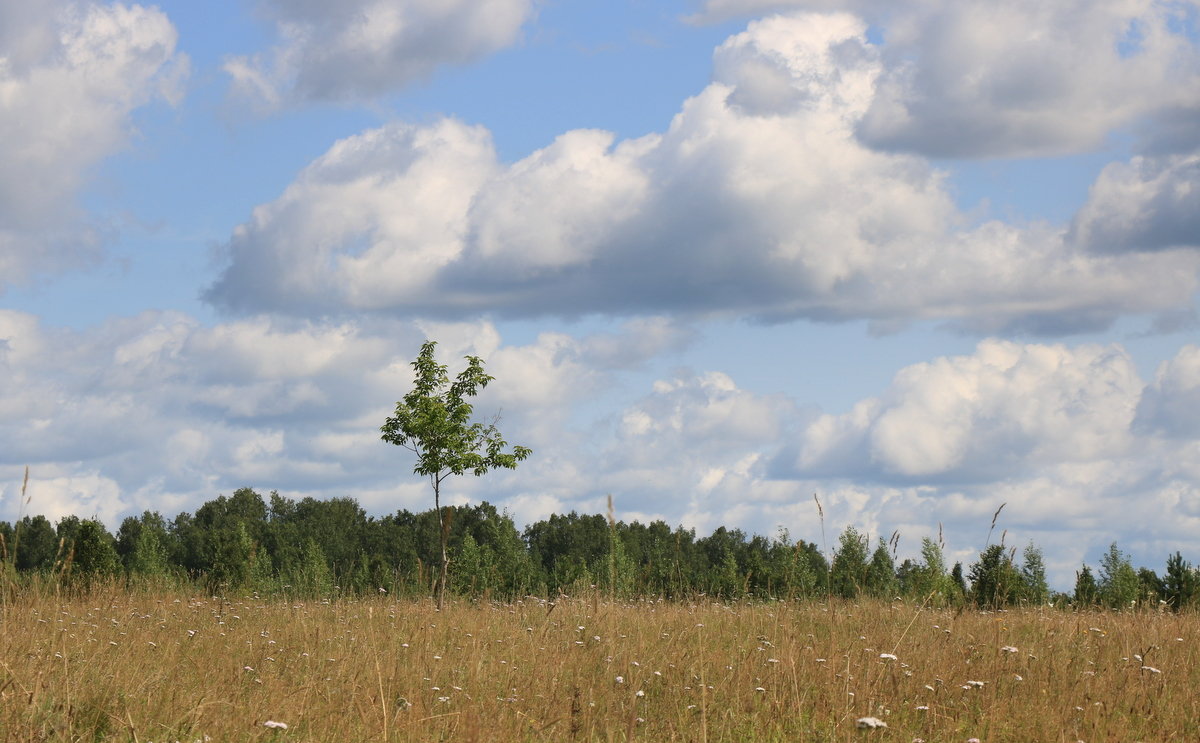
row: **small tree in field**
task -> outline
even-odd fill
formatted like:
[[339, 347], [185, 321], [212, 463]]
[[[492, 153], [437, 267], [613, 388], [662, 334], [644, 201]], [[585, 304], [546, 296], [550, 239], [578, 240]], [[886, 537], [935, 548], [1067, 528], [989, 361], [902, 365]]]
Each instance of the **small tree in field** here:
[[412, 450], [417, 456], [414, 473], [428, 477], [433, 489], [440, 530], [441, 566], [437, 587], [438, 607], [443, 609], [449, 562], [447, 544], [449, 527], [440, 504], [440, 490], [443, 481], [450, 476], [471, 473], [479, 477], [498, 467], [513, 469], [531, 454], [531, 449], [515, 445], [510, 452], [503, 451], [507, 445], [494, 425], [470, 421], [474, 406], [467, 402], [495, 378], [485, 374], [482, 359], [467, 355], [467, 367], [451, 382], [445, 365], [438, 364], [434, 358], [435, 341], [425, 341], [412, 365], [415, 372], [414, 388], [396, 406], [395, 412], [381, 428], [383, 441]]

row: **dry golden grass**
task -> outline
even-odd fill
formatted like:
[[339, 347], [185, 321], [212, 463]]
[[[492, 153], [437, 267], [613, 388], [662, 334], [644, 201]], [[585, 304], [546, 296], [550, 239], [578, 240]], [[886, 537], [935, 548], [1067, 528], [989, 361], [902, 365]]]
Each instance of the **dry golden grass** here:
[[[550, 604], [532, 599], [510, 605], [453, 603], [439, 614], [429, 603], [377, 600], [286, 603], [104, 590], [83, 598], [26, 595], [10, 600], [3, 611], [0, 677], [0, 737], [7, 741], [255, 741], [606, 740], [687, 741], [984, 741], [1200, 741], [1200, 668], [1195, 615], [1082, 613], [1028, 610], [991, 614], [931, 611], [896, 603], [612, 604], [595, 597]], [[887, 721], [887, 729], [858, 730], [855, 720], [868, 715]]]

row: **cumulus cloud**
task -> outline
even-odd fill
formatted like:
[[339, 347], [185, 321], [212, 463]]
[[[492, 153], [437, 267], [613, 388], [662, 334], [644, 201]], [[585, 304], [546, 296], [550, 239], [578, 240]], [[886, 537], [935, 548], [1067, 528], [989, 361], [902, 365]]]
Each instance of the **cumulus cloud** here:
[[1178, 7], [1171, 3], [1077, 0], [1047, 4], [1029, 0], [999, 4], [976, 0], [912, 5], [913, 12], [887, 22], [888, 69], [880, 80], [880, 93], [860, 125], [859, 135], [871, 145], [952, 157], [1051, 155], [1090, 149], [1102, 144], [1108, 133], [1141, 117], [1179, 102], [1186, 91], [1197, 86], [1197, 50], [1185, 34], [1174, 31]]
[[1048, 155], [1087, 150], [1102, 144], [1111, 131], [1194, 100], [1200, 70], [1195, 45], [1188, 35], [1189, 12], [1183, 3], [1073, 0], [1048, 4], [1032, 0], [998, 3], [981, 0], [950, 0], [916, 3], [884, 3], [871, 0], [707, 0], [696, 19], [712, 21], [731, 16], [789, 9], [844, 10], [856, 13], [882, 29], [884, 66], [878, 81], [878, 94], [856, 129], [861, 139], [875, 147], [910, 151], [938, 157], [978, 157]]
[[126, 145], [131, 133], [130, 112], [156, 98], [176, 102], [187, 67], [187, 57], [174, 52], [178, 33], [159, 9], [123, 5], [4, 2], [0, 4], [0, 289], [38, 275], [66, 270], [98, 259], [106, 230], [75, 201], [93, 166]]
[[1008, 502], [1002, 523], [1012, 544], [1034, 538], [1063, 575], [1116, 539], [1150, 565], [1189, 542], [1200, 523], [1200, 434], [1194, 422], [1200, 387], [1200, 351], [1190, 345], [1162, 365], [1154, 382], [1145, 385], [1122, 347], [1043, 345], [987, 339], [972, 354], [936, 359], [900, 369], [889, 387], [841, 412], [823, 412], [783, 394], [756, 394], [722, 371], [680, 369], [628, 390], [626, 370], [639, 370], [644, 358], [679, 342], [664, 322], [638, 322], [579, 338], [549, 331], [523, 344], [507, 344], [490, 323], [323, 322], [257, 317], [207, 327], [180, 313], [153, 312], [111, 320], [86, 333], [49, 327], [23, 312], [0, 311], [0, 467], [0, 503], [8, 519], [17, 514], [23, 464], [33, 464], [28, 513], [98, 515], [110, 524], [148, 507], [172, 516], [243, 485], [299, 497], [355, 496], [372, 514], [429, 507], [426, 482], [411, 475], [411, 455], [379, 441], [378, 426], [413, 380], [409, 363], [427, 332], [438, 336], [440, 357], [456, 374], [464, 354], [482, 354], [496, 379], [476, 401], [480, 416], [502, 415], [500, 427], [510, 441], [533, 447], [535, 455], [517, 470], [455, 481], [445, 497], [455, 503], [487, 499], [525, 521], [568, 510], [602, 513], [611, 492], [620, 518], [661, 519], [705, 532], [721, 525], [769, 535], [783, 525], [797, 538], [820, 540], [821, 528], [811, 494], [820, 493], [830, 540], [847, 524], [876, 534], [900, 528], [908, 550], [943, 523], [954, 559], [973, 560], [996, 506]]
[[1157, 371], [1155, 380], [1146, 390], [1137, 409], [1136, 424], [1141, 431], [1157, 432], [1176, 438], [1194, 439], [1200, 437], [1200, 348], [1188, 344], [1173, 359], [1163, 362]]
[[939, 173], [918, 157], [873, 151], [856, 140], [855, 129], [874, 104], [882, 64], [859, 19], [843, 14], [776, 17], [755, 23], [717, 48], [713, 84], [686, 102], [666, 132], [623, 141], [604, 131], [576, 130], [512, 165], [498, 162], [487, 130], [449, 119], [427, 126], [393, 124], [342, 140], [309, 166], [277, 200], [257, 208], [226, 245], [229, 265], [205, 296], [219, 307], [238, 312], [275, 311], [305, 316], [362, 310], [459, 319], [489, 312], [504, 316], [611, 314], [730, 314], [775, 319], [871, 319], [891, 323], [937, 317], [987, 332], [1015, 328], [1050, 333], [1097, 328], [1124, 313], [1157, 312], [1189, 305], [1200, 257], [1184, 253], [1096, 255], [1063, 238], [1064, 231], [1049, 225], [969, 224], [948, 195]]
[[229, 58], [223, 68], [232, 77], [236, 91], [265, 109], [287, 102], [309, 100], [329, 101], [371, 98], [424, 79], [441, 66], [468, 63], [517, 42], [522, 25], [534, 15], [532, 0], [354, 0], [332, 3], [303, 0], [261, 0], [259, 8], [275, 25], [280, 42], [268, 52]]
[[[526, 345], [505, 345], [488, 322], [420, 327], [404, 321], [314, 322], [258, 317], [207, 327], [178, 312], [152, 312], [110, 320], [87, 332], [49, 327], [27, 313], [0, 310], [0, 436], [8, 443], [0, 453], [5, 510], [15, 514], [21, 466], [34, 463], [31, 512], [50, 508], [106, 515], [147, 508], [184, 510], [242, 485], [310, 495], [353, 495], [375, 510], [424, 506], [423, 480], [410, 481], [411, 455], [381, 442], [377, 428], [413, 382], [410, 362], [426, 333], [437, 332], [441, 359], [457, 374], [465, 354], [482, 355], [496, 379], [476, 401], [480, 417], [502, 414], [501, 428], [512, 441], [534, 447], [541, 456], [529, 466], [544, 487], [525, 494], [529, 497], [568, 495], [580, 480], [573, 443], [583, 442], [570, 420], [578, 403], [605, 391], [618, 369], [636, 367], [644, 358], [631, 351], [620, 364], [613, 344], [653, 354], [673, 337], [661, 323], [633, 323], [627, 328], [580, 339], [545, 332]], [[467, 477], [451, 498], [516, 495], [513, 474], [503, 473], [482, 483]], [[87, 490], [88, 477], [110, 484]], [[600, 358], [605, 369], [591, 367]]]
[[[1155, 382], [1148, 387], [1140, 380], [1132, 360], [1121, 346], [1084, 345], [1073, 347], [986, 340], [970, 355], [941, 358], [899, 369], [890, 387], [840, 413], [823, 413], [800, 427], [764, 469], [766, 476], [819, 491], [831, 523], [903, 532], [912, 544], [935, 524], [943, 524], [951, 547], [962, 550], [954, 559], [973, 560], [996, 508], [1007, 502], [1000, 528], [1010, 530], [1009, 544], [1033, 539], [1045, 549], [1060, 583], [1116, 538], [1150, 566], [1187, 543], [1189, 530], [1199, 525], [1200, 470], [1193, 465], [1199, 430], [1193, 423], [1200, 380], [1197, 350], [1189, 345], [1161, 367]], [[776, 503], [774, 509], [804, 518], [804, 506]]]
[[1091, 188], [1088, 199], [1072, 223], [1071, 238], [1078, 244], [1097, 252], [1146, 251], [1200, 247], [1200, 153], [1157, 157], [1136, 157], [1128, 163], [1114, 163], [1105, 168]]
[[1132, 360], [1121, 348], [1088, 345], [1071, 348], [990, 340], [982, 342], [972, 356], [948, 357], [902, 369], [882, 396], [862, 401], [846, 414], [824, 414], [803, 431], [779, 465], [796, 474], [821, 474], [889, 480], [971, 481], [1017, 474], [1047, 463], [1099, 460], [1127, 452], [1131, 442], [1129, 430], [1143, 386]]

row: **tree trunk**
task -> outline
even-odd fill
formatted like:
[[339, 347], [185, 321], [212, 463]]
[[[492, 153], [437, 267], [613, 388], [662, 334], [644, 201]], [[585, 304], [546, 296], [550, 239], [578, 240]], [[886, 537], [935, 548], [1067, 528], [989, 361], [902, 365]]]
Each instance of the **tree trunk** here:
[[440, 483], [435, 480], [434, 484], [435, 500], [435, 507], [438, 513], [439, 521], [439, 534], [441, 553], [441, 565], [437, 588], [437, 607], [440, 612], [444, 609], [445, 594], [448, 574], [448, 555], [447, 546], [448, 536], [444, 512], [440, 505]]

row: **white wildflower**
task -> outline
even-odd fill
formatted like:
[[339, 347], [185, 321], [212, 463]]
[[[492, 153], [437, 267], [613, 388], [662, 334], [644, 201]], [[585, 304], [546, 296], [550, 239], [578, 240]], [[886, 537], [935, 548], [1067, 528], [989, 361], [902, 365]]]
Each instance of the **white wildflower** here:
[[888, 726], [886, 722], [874, 717], [864, 717], [856, 720], [856, 726], [861, 729], [887, 728]]
[[268, 720], [263, 723], [265, 727], [274, 729], [287, 730], [288, 726], [286, 723], [272, 720]]
[[891, 653], [880, 653], [879, 658], [883, 660], [898, 660], [897, 656]]

